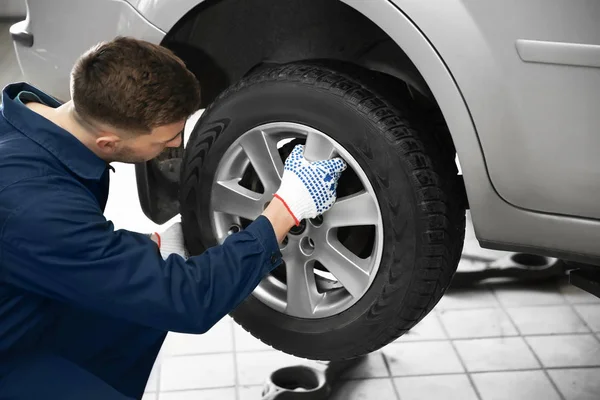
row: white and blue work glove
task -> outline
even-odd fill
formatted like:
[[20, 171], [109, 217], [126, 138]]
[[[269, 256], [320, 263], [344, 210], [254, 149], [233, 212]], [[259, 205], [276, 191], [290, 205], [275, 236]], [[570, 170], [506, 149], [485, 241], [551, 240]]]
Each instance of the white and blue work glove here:
[[181, 223], [177, 222], [171, 226], [165, 231], [161, 233], [154, 232], [151, 237], [157, 244], [162, 258], [166, 260], [170, 254], [176, 254], [186, 259], [190, 257], [185, 247]]
[[297, 225], [304, 219], [317, 217], [332, 207], [337, 198], [336, 190], [338, 181], [342, 173], [347, 167], [346, 163], [340, 158], [316, 161], [308, 161], [304, 156], [304, 145], [297, 145], [286, 160], [281, 185], [275, 196], [283, 202], [294, 218]]

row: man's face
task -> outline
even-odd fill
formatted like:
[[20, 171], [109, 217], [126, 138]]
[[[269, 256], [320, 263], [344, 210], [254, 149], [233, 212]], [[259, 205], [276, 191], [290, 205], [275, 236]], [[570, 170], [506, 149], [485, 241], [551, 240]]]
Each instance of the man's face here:
[[139, 163], [148, 161], [156, 157], [166, 148], [173, 148], [181, 146], [185, 124], [185, 120], [172, 124], [154, 128], [150, 134], [134, 135], [129, 136], [125, 135], [126, 139], [117, 139], [112, 150], [112, 154], [109, 158], [113, 161], [128, 163]]

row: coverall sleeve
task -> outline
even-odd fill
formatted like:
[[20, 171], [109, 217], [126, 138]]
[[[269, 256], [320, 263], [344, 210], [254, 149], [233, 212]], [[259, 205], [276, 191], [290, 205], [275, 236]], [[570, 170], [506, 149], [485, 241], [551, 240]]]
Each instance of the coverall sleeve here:
[[124, 230], [115, 230], [113, 224], [107, 221], [98, 205], [86, 193], [61, 192], [31, 201], [8, 218], [2, 230], [2, 245], [0, 255], [0, 280], [28, 291], [59, 301], [161, 330], [194, 333], [204, 333], [246, 298], [258, 284], [262, 278], [281, 263], [281, 253], [270, 221], [262, 216], [241, 232], [231, 235], [224, 243], [186, 261], [180, 256], [172, 255], [166, 261], [161, 258], [157, 246], [145, 235]]

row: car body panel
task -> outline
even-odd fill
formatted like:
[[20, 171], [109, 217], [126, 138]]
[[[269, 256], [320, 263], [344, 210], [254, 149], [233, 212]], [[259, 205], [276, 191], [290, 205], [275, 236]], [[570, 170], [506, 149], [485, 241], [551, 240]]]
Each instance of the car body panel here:
[[[596, 105], [600, 103], [600, 74], [596, 68], [600, 65], [600, 3], [594, 0], [581, 0], [575, 8], [569, 0], [534, 0], [526, 2], [515, 0], [498, 3], [475, 0], [393, 0], [394, 4], [413, 22], [432, 44], [450, 70], [468, 104], [484, 153], [490, 178], [497, 192], [508, 202], [518, 207], [562, 215], [570, 215], [600, 219], [600, 184], [594, 185], [589, 182], [600, 182], [600, 158], [596, 156], [596, 149], [600, 148], [600, 135], [596, 134], [600, 121]], [[160, 28], [167, 31], [185, 14], [202, 2], [197, 0], [181, 1], [174, 3], [158, 0], [131, 0], [132, 5]], [[378, 7], [379, 0], [363, 4], [345, 1], [364, 14], [369, 7]], [[536, 60], [522, 60], [527, 47], [534, 46]], [[382, 15], [373, 15], [371, 19], [381, 27]]]
[[172, 29], [180, 19], [194, 8], [206, 0], [181, 0], [177, 1], [161, 0], [129, 0], [129, 3], [150, 21], [158, 28], [166, 32]]
[[[15, 48], [23, 74], [28, 81], [48, 93], [64, 101], [70, 99], [69, 88], [70, 71], [74, 63], [80, 55], [99, 42], [111, 39], [118, 35], [132, 36], [158, 44], [166, 34], [152, 25], [137, 12], [130, 4], [123, 0], [55, 0], [51, 1], [29, 0], [27, 4], [28, 12], [25, 29], [32, 34], [34, 39], [32, 48], [15, 43]], [[63, 12], [70, 9], [69, 13]]]
[[[498, 193], [508, 202], [522, 208], [557, 214], [600, 218], [600, 158], [596, 155], [600, 144], [600, 114], [597, 106], [600, 102], [600, 71], [596, 67], [600, 66], [600, 3], [595, 0], [581, 0], [575, 4], [568, 0], [511, 0], [500, 2], [473, 0], [394, 0], [398, 5], [419, 27], [435, 47], [454, 77], [468, 105], [479, 136], [491, 180]], [[526, 60], [534, 51], [533, 60]]]
[[[598, 29], [590, 21], [599, 16], [595, 0], [582, 0], [577, 7], [567, 7], [567, 0], [533, 0], [527, 4], [513, 0], [501, 4], [481, 3], [476, 0], [430, 0], [426, 2], [414, 0], [342, 0], [373, 21], [401, 47], [422, 74], [443, 113], [451, 132], [461, 165], [477, 238], [486, 246], [507, 249], [521, 249], [581, 260], [600, 260], [600, 222], [594, 219], [600, 215], [600, 205], [594, 204], [596, 189], [593, 183], [600, 158], [592, 157], [599, 144], [593, 130], [600, 124], [600, 113], [590, 111], [599, 104], [598, 70], [593, 68], [595, 45], [600, 43]], [[104, 40], [118, 34], [126, 34], [156, 42], [200, 1], [132, 0], [140, 15], [122, 1], [92, 0], [102, 18], [134, 18], [131, 32], [125, 23], [93, 24], [95, 34], [68, 46], [68, 54], [52, 75], [67, 83], [66, 66], [97, 39]], [[32, 60], [24, 59], [27, 78], [33, 72], [42, 88], [46, 85], [48, 61], [32, 68]], [[554, 42], [585, 44], [583, 53], [568, 46], [557, 52]], [[587, 67], [553, 64], [564, 60], [593, 64]], [[99, 6], [106, 3], [118, 8], [108, 14]], [[578, 17], [584, 18], [579, 27], [566, 23]], [[46, 44], [48, 48], [62, 55], [58, 45]], [[551, 42], [550, 49], [541, 49], [538, 42]], [[77, 0], [59, 0], [64, 8]], [[90, 12], [74, 5], [76, 11], [88, 16]], [[64, 28], [54, 39], [68, 37]], [[502, 16], [500, 24], [491, 20], [491, 16]], [[534, 6], [544, 7], [543, 19]], [[40, 7], [42, 0], [28, 0]], [[69, 25], [71, 18], [64, 18], [61, 22]]]
[[[389, 7], [390, 3], [386, 1], [366, 3], [358, 0], [346, 2], [376, 22], [401, 46], [422, 74], [439, 104], [450, 129], [462, 169], [473, 221], [477, 237], [484, 246], [509, 250], [523, 250], [588, 262], [600, 262], [600, 253], [597, 244], [600, 239], [600, 221], [582, 218], [576, 209], [571, 216], [555, 215], [551, 213], [528, 210], [523, 207], [515, 207], [492, 185], [491, 172], [495, 167], [484, 156], [486, 149], [498, 153], [493, 146], [502, 139], [504, 129], [480, 130], [478, 121], [489, 117], [500, 124], [516, 112], [507, 107], [494, 110], [486, 100], [492, 92], [497, 104], [508, 98], [500, 96], [504, 92], [503, 71], [499, 68], [492, 50], [478, 32], [477, 25], [464, 14], [460, 15], [451, 5], [463, 4], [463, 1], [431, 0], [427, 2], [408, 0], [396, 0], [396, 8]], [[497, 161], [509, 172], [514, 148], [503, 146], [508, 155]], [[450, 54], [447, 59], [440, 49], [444, 44], [458, 54], [454, 59]], [[435, 30], [440, 35], [424, 36], [410, 35], [410, 27], [424, 35]], [[596, 138], [583, 137], [578, 144], [582, 149]], [[440, 21], [449, 20], [447, 16], [452, 16], [451, 25], [444, 29]], [[462, 31], [461, 42], [449, 32]], [[500, 135], [487, 146], [483, 137], [487, 139], [495, 135]], [[478, 92], [481, 97], [469, 97], [469, 90]], [[540, 185], [534, 180], [523, 183], [535, 187]], [[590, 170], [600, 159], [590, 159]], [[600, 93], [600, 89], [596, 93], [586, 92], [591, 99]], [[562, 116], [557, 110], [552, 118], [558, 120]], [[581, 182], [582, 177], [575, 174], [570, 178]], [[527, 174], [527, 170], [515, 170], [514, 174]], [[565, 187], [553, 187], [557, 191], [565, 191]], [[427, 47], [423, 41], [427, 42], [432, 51], [424, 51]], [[582, 191], [570, 196], [583, 196]], [[469, 69], [458, 72], [461, 66]], [[417, 22], [429, 20], [431, 24]], [[459, 47], [456, 43], [468, 44]], [[591, 196], [590, 189], [585, 194]], [[516, 53], [514, 44], [511, 49]]]

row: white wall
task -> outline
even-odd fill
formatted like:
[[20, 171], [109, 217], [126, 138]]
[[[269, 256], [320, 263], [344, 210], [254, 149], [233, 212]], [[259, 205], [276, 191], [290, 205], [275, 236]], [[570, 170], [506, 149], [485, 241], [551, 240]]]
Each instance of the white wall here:
[[24, 17], [26, 14], [26, 9], [25, 0], [0, 0], [0, 18], [15, 17], [15, 18], [20, 17]]

